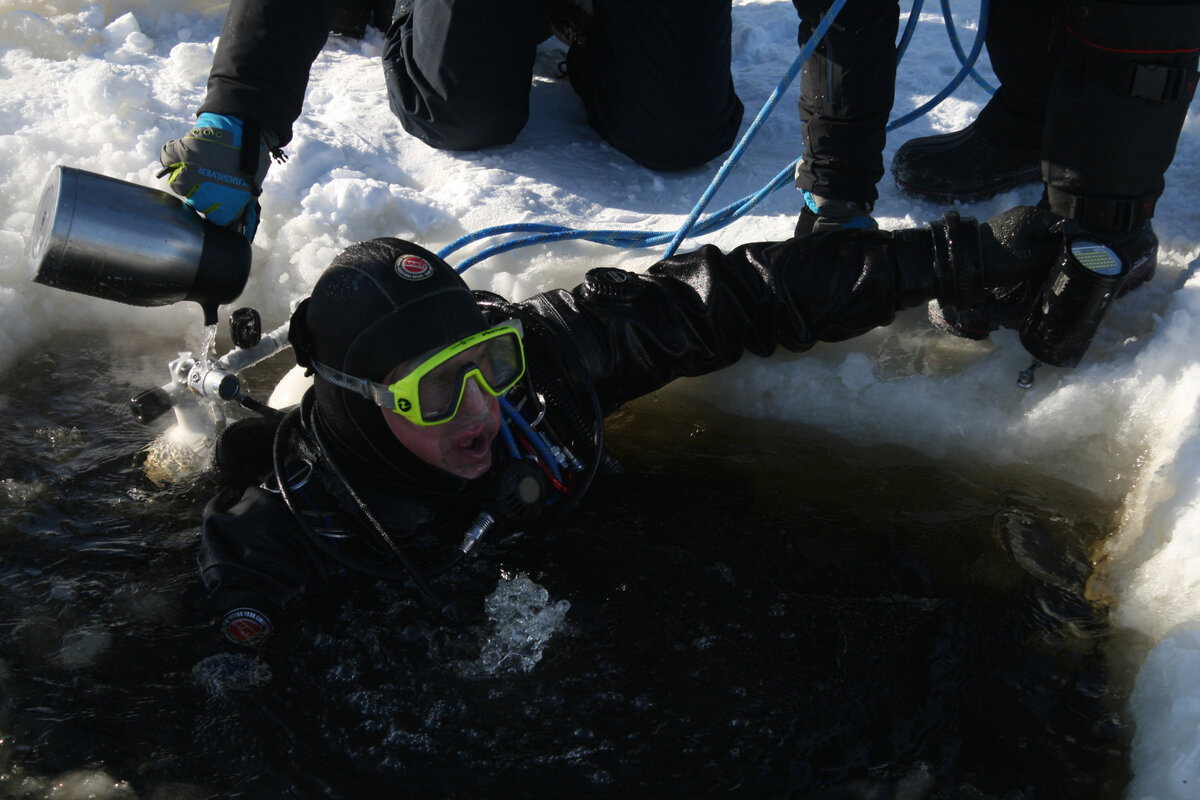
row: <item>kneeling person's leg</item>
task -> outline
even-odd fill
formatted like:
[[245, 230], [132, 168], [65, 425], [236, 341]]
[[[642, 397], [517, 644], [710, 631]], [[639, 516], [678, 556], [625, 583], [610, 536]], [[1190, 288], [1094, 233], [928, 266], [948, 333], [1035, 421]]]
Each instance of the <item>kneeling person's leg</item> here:
[[471, 150], [513, 142], [526, 123], [533, 64], [539, 39], [544, 36], [547, 0], [414, 0], [399, 4], [397, 17], [389, 29], [383, 57], [390, 107], [408, 132], [435, 148], [455, 150]]
[[593, 18], [583, 41], [573, 46], [567, 61], [572, 84], [583, 99], [590, 123], [607, 141], [633, 159], [653, 169], [672, 170], [696, 167], [730, 149], [736, 137], [744, 109], [735, 91], [730, 70], [731, 0], [595, 0]]

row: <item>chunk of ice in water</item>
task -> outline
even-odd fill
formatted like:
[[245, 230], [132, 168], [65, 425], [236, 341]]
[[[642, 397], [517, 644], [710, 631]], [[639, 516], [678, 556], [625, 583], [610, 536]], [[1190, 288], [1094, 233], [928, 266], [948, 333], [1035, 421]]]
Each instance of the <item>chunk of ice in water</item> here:
[[571, 603], [565, 600], [551, 602], [548, 591], [521, 573], [513, 578], [500, 581], [496, 589], [485, 601], [485, 611], [491, 624], [480, 653], [477, 668], [481, 674], [493, 674], [500, 671], [529, 671], [539, 662], [550, 639], [561, 628]]

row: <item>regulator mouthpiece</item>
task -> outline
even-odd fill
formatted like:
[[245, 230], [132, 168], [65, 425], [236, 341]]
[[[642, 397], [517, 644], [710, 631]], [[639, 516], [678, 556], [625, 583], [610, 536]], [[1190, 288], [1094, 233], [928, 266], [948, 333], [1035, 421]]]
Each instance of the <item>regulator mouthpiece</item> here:
[[1061, 257], [1042, 286], [1033, 310], [1020, 331], [1021, 343], [1037, 361], [1061, 367], [1076, 367], [1086, 352], [1104, 316], [1129, 272], [1129, 266], [1119, 252], [1103, 243], [1084, 236], [1065, 241]]
[[30, 272], [36, 283], [136, 306], [160, 306], [186, 300], [198, 303], [204, 311], [206, 325], [217, 324], [217, 306], [234, 301], [242, 292], [249, 276], [251, 253], [249, 240], [237, 232], [206, 221], [177, 198], [167, 192], [60, 165], [54, 168], [37, 209], [28, 249]]

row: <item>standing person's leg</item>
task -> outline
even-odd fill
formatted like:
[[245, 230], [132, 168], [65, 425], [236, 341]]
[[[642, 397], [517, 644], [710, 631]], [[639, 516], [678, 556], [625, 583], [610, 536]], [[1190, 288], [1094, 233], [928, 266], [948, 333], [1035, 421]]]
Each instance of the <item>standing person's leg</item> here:
[[892, 171], [899, 187], [914, 194], [945, 202], [982, 199], [1021, 184], [1039, 180], [1039, 157], [1049, 89], [1062, 49], [1061, 27], [1057, 23], [1063, 13], [1064, 0], [991, 0], [988, 17], [987, 50], [1000, 86], [972, 124], [960, 131], [910, 140], [900, 147], [893, 160]]
[[[796, 228], [796, 235], [838, 227], [876, 227], [870, 214], [878, 195], [877, 184], [884, 171], [882, 153], [886, 140], [886, 127], [893, 102], [896, 67], [896, 41], [900, 8], [897, 0], [854, 0], [846, 4], [802, 70], [799, 105], [804, 153], [796, 173], [796, 185], [803, 193], [805, 205]], [[798, 43], [803, 47], [830, 6], [833, 0], [792, 0], [800, 16]]]
[[594, 0], [593, 16], [580, 41], [571, 47], [567, 63], [571, 83], [584, 101], [590, 125], [608, 142], [637, 162], [654, 169], [675, 170], [699, 166], [728, 150], [736, 138], [744, 109], [734, 89], [730, 68], [731, 48], [731, 0]]
[[1152, 217], [1197, 84], [1197, 65], [1200, 58], [1200, 2], [1184, 3], [1155, 0], [1088, 0], [1087, 13], [1068, 19], [1066, 48], [1052, 86], [1044, 135], [1042, 171], [1051, 210], [1080, 222], [1085, 229], [1126, 234]]
[[1158, 0], [1087, 0], [1066, 20], [1066, 46], [1050, 92], [1042, 152], [1041, 170], [1049, 209], [1121, 248], [1132, 268], [1123, 288], [1126, 292], [1154, 276], [1158, 240], [1150, 223], [1196, 87], [1200, 57], [1200, 2], [1183, 3]]
[[401, 0], [397, 4], [397, 17], [388, 32], [383, 58], [390, 107], [408, 132], [435, 148], [457, 150], [476, 149], [513, 142], [528, 119], [532, 70], [538, 42], [545, 36], [548, 0]]

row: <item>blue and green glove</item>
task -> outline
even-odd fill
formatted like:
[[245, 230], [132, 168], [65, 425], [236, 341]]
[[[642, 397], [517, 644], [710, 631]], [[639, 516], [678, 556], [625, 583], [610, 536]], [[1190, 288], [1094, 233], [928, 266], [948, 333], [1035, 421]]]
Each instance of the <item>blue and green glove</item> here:
[[[232, 116], [207, 112], [200, 114], [193, 129], [182, 138], [169, 141], [162, 148], [160, 160], [164, 168], [157, 177], [167, 176], [168, 187], [213, 223], [236, 229], [252, 241], [258, 224], [259, 212], [258, 197], [272, 156], [282, 161], [284, 157], [278, 146], [278, 138], [269, 131]], [[258, 139], [258, 147], [243, 147], [244, 141]]]

